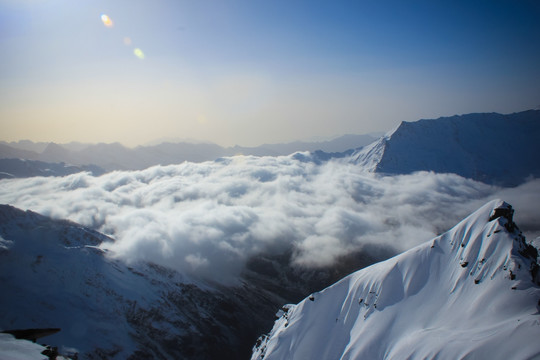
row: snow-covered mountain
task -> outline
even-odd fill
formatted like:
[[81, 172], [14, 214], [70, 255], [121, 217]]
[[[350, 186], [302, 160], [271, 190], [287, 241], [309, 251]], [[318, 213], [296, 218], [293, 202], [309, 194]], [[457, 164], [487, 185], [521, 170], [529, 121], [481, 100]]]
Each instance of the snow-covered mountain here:
[[377, 141], [359, 150], [352, 155], [352, 161], [370, 171], [387, 174], [407, 174], [417, 171], [432, 171], [438, 173], [453, 173], [487, 183], [515, 186], [521, 183], [529, 176], [540, 177], [540, 164], [538, 157], [540, 150], [540, 110], [531, 110], [507, 115], [493, 113], [472, 114], [429, 120], [421, 120], [414, 122], [403, 122], [395, 129]]
[[531, 359], [540, 357], [540, 273], [537, 261], [537, 250], [527, 243], [512, 219], [513, 209], [505, 202], [493, 200], [465, 219], [448, 232], [393, 258], [356, 272], [322, 291], [312, 294], [297, 305], [287, 305], [278, 313], [279, 317], [269, 335], [259, 338], [251, 359], [450, 359]]
[[46, 360], [50, 358], [41, 353], [46, 351], [46, 347], [32, 342], [28, 340], [20, 340], [9, 334], [0, 333], [0, 354], [3, 360]]
[[[81, 359], [113, 358], [118, 359], [183, 359], [236, 359], [249, 357], [251, 347], [257, 336], [271, 326], [273, 313], [283, 302], [298, 301], [310, 292], [328, 285], [355, 269], [381, 260], [365, 254], [357, 254], [345, 264], [327, 271], [301, 271], [290, 266], [290, 255], [263, 255], [250, 261], [238, 285], [228, 286], [192, 278], [171, 269], [148, 262], [127, 263], [112, 259], [99, 245], [112, 239], [98, 232], [69, 221], [51, 219], [30, 211], [23, 211], [7, 205], [0, 205], [0, 282], [2, 289], [0, 296], [0, 330], [39, 328], [62, 328], [59, 333], [46, 337], [43, 342], [59, 348], [60, 353], [78, 353]], [[0, 342], [0, 359], [4, 344]]]
[[[0, 206], [0, 281], [2, 285], [0, 326], [3, 330], [51, 327], [62, 328], [59, 333], [46, 338], [46, 343], [59, 347], [61, 354], [67, 348], [77, 352], [84, 358], [146, 358], [187, 358], [200, 359], [245, 357], [243, 343], [257, 338], [254, 332], [264, 317], [270, 319], [277, 299], [259, 289], [255, 291], [247, 285], [238, 287], [234, 293], [213, 285], [193, 281], [175, 271], [150, 263], [126, 264], [120, 261], [112, 260], [98, 247], [101, 242], [112, 240], [99, 233], [71, 222], [54, 220], [29, 211], [25, 212], [9, 206]], [[256, 295], [247, 297], [252, 292]]]

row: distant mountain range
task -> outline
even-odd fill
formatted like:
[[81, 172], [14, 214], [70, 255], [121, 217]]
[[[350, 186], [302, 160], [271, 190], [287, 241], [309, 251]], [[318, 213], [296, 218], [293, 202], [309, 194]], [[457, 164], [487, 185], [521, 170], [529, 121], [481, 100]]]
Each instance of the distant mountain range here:
[[0, 177], [63, 176], [78, 171], [90, 171], [95, 175], [115, 170], [138, 170], [157, 165], [179, 164], [185, 161], [194, 162], [212, 161], [222, 157], [237, 155], [278, 156], [296, 153], [295, 158], [302, 161], [313, 161], [319, 163], [335, 158], [344, 158], [368, 171], [383, 174], [407, 174], [419, 171], [431, 171], [439, 173], [452, 173], [494, 185], [513, 186], [523, 183], [528, 177], [540, 177], [540, 110], [529, 110], [522, 112], [504, 115], [495, 113], [478, 113], [411, 122], [402, 122], [396, 129], [377, 139], [370, 135], [346, 135], [326, 142], [295, 142], [283, 144], [266, 144], [256, 147], [242, 147], [238, 146], [226, 148], [210, 143], [163, 143], [156, 145], [128, 148], [118, 143], [106, 144], [90, 144], [72, 143], [61, 145], [53, 143], [33, 143], [29, 141], [10, 143], [0, 142], [0, 159], [23, 159], [35, 162], [24, 162], [12, 160], [0, 162]]
[[402, 122], [397, 128], [370, 145], [357, 150], [352, 156], [352, 162], [370, 171], [385, 174], [407, 174], [418, 171], [432, 171], [438, 173], [453, 173], [490, 184], [515, 186], [523, 182], [528, 177], [540, 177], [540, 110], [531, 110], [507, 115], [493, 113], [482, 113], [448, 117], [431, 120], [421, 120], [414, 122]]
[[39, 176], [64, 176], [81, 172], [91, 172], [93, 175], [98, 176], [104, 173], [105, 171], [97, 166], [93, 165], [74, 166], [66, 164], [62, 162], [58, 163], [51, 163], [34, 160], [28, 160], [16, 158], [9, 158], [7, 159], [0, 159], [0, 179], [7, 178], [15, 178]]
[[[298, 151], [321, 151], [331, 153], [355, 149], [373, 142], [376, 138], [369, 135], [344, 135], [333, 140], [321, 142], [296, 142], [280, 144], [266, 144], [256, 147], [245, 147], [237, 146], [225, 148], [211, 143], [190, 143], [186, 142], [170, 143], [163, 143], [156, 145], [128, 148], [118, 143], [106, 144], [91, 144], [71, 143], [63, 145], [52, 143], [35, 143], [28, 141], [10, 142], [12, 143], [0, 142], [0, 159], [22, 159], [53, 163], [64, 163], [76, 166], [94, 165], [106, 171], [121, 170], [140, 170], [156, 165], [163, 165], [178, 164], [186, 161], [193, 162], [212, 161], [222, 157], [237, 155], [272, 156], [288, 155]], [[23, 177], [20, 175], [12, 174], [16, 177]], [[6, 172], [1, 166], [0, 171]]]
[[358, 271], [322, 291], [312, 294], [296, 305], [285, 305], [279, 313], [279, 317], [270, 333], [258, 339], [251, 360], [298, 359], [537, 359], [540, 355], [540, 327], [538, 323], [540, 291], [540, 268], [537, 262], [537, 249], [527, 243], [512, 220], [513, 209], [506, 203], [495, 200], [484, 206], [443, 235], [388, 260]]

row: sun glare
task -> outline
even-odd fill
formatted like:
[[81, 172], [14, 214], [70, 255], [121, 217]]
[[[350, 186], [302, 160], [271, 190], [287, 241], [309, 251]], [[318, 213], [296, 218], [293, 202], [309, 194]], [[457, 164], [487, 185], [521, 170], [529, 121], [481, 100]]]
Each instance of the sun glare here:
[[101, 17], [101, 19], [103, 23], [105, 26], [110, 28], [114, 25], [112, 20], [108, 15], [104, 14], [102, 14]]

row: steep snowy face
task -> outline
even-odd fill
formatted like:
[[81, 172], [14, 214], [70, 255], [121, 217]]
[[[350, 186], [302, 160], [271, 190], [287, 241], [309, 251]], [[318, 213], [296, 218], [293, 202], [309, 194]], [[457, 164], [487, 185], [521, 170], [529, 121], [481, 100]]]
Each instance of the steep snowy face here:
[[487, 183], [516, 186], [530, 176], [540, 176], [540, 166], [537, 160], [540, 149], [540, 111], [531, 110], [507, 115], [495, 114], [471, 114], [431, 120], [421, 120], [414, 122], [403, 122], [394, 130], [373, 144], [358, 151], [352, 155], [352, 161], [370, 171], [388, 174], [407, 174], [417, 171], [433, 171], [439, 173], [453, 173]]
[[540, 293], [537, 250], [527, 243], [512, 220], [512, 207], [501, 201], [491, 201], [443, 235], [386, 261], [356, 272], [323, 291], [313, 294], [297, 305], [287, 305], [278, 313], [279, 317], [270, 333], [260, 338], [255, 346], [252, 359], [360, 359], [405, 358], [409, 359], [444, 358], [501, 358], [528, 359], [540, 356]]
[[[137, 331], [129, 315], [159, 298], [155, 292], [159, 290], [159, 286], [150, 287], [150, 280], [143, 275], [141, 269], [129, 268], [121, 263], [108, 260], [98, 245], [109, 238], [97, 232], [68, 221], [54, 221], [31, 211], [25, 212], [9, 206], [0, 205], [0, 280], [3, 290], [0, 302], [2, 313], [0, 317], [0, 327], [5, 330], [16, 329], [56, 327], [63, 329], [60, 333], [47, 337], [47, 342], [60, 348], [64, 346], [73, 347], [82, 354], [101, 353], [105, 356], [119, 355], [126, 356], [136, 351], [137, 347], [133, 335]], [[158, 275], [151, 280], [162, 281]]]
[[388, 134], [380, 138], [374, 142], [354, 152], [351, 156], [352, 162], [370, 172], [375, 172], [379, 163], [380, 162], [385, 151], [386, 145], [392, 133], [393, 132], [389, 132]]
[[[175, 271], [150, 263], [138, 263], [127, 265], [120, 261], [109, 259], [97, 245], [111, 239], [97, 232], [68, 221], [54, 220], [29, 211], [25, 212], [10, 206], [0, 205], [0, 282], [2, 289], [0, 296], [0, 330], [60, 327], [60, 332], [43, 339], [46, 343], [58, 347], [61, 353], [79, 353], [80, 358], [105, 358], [109, 359], [144, 358], [237, 359], [249, 355], [249, 346], [260, 332], [260, 318], [270, 320], [276, 301], [271, 295], [246, 286], [233, 289], [213, 288], [207, 284], [192, 281]], [[11, 348], [10, 344], [0, 340], [0, 349]]]

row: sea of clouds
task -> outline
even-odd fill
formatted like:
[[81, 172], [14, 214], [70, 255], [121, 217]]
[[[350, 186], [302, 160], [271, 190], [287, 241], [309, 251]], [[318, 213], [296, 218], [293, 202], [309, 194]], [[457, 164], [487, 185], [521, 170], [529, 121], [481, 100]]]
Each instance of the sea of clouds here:
[[56, 218], [68, 219], [110, 235], [116, 240], [112, 243], [102, 244], [114, 256], [128, 262], [147, 260], [193, 275], [226, 283], [234, 283], [248, 258], [263, 252], [277, 253], [293, 249], [293, 264], [306, 267], [321, 267], [330, 265], [342, 256], [372, 244], [390, 247], [397, 252], [410, 248], [447, 230], [489, 200], [500, 197], [516, 207], [516, 221], [529, 237], [540, 235], [540, 180], [534, 179], [516, 188], [500, 188], [450, 174], [421, 173], [397, 176], [382, 176], [365, 172], [359, 167], [342, 160], [334, 160], [321, 164], [310, 161], [308, 156], [259, 157], [237, 156], [211, 162], [152, 167], [141, 171], [118, 171], [95, 177], [85, 172], [65, 177], [38, 177], [0, 181], [0, 202]]

